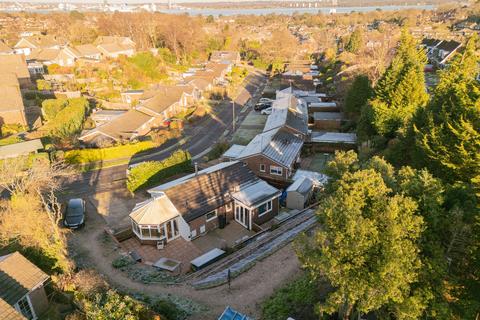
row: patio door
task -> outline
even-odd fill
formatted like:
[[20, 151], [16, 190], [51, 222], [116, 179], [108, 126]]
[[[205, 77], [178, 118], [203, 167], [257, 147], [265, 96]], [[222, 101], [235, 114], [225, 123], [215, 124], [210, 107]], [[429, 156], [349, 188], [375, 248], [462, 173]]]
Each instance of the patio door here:
[[249, 209], [246, 208], [236, 203], [235, 206], [235, 220], [246, 228], [249, 229], [249, 218], [250, 213]]
[[178, 223], [176, 219], [174, 219], [165, 223], [166, 231], [166, 237], [167, 241], [173, 240], [174, 239], [178, 237], [179, 235]]

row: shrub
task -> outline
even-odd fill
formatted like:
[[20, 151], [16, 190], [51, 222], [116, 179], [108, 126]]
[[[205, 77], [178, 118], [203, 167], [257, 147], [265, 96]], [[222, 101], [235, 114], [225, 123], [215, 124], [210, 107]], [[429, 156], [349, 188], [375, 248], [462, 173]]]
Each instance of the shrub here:
[[133, 144], [129, 144], [105, 148], [88, 149], [70, 150], [65, 152], [64, 157], [66, 162], [70, 164], [84, 164], [92, 162], [116, 159], [127, 158], [132, 156], [140, 152], [145, 151], [152, 148], [156, 146], [153, 142], [149, 141], [144, 141]]
[[262, 304], [262, 319], [283, 320], [292, 317], [296, 319], [313, 320], [318, 319], [318, 315], [315, 314], [315, 306], [318, 298], [317, 285], [312, 281], [308, 277], [304, 276], [282, 288], [275, 293]]
[[55, 117], [60, 111], [61, 110], [67, 106], [67, 100], [65, 99], [47, 99], [42, 102], [42, 112], [45, 119], [45, 120], [50, 121], [54, 119]]
[[175, 304], [169, 301], [163, 300], [157, 300], [151, 307], [153, 311], [154, 311], [162, 316], [162, 318], [160, 319], [173, 320], [179, 319], [183, 316], [183, 312], [180, 310], [178, 308]]
[[41, 79], [37, 79], [36, 83], [37, 85], [37, 89], [42, 91], [45, 90], [52, 90], [52, 88], [51, 83], [45, 80]]
[[67, 105], [59, 111], [54, 116], [44, 128], [49, 134], [51, 136], [58, 139], [62, 139], [69, 138], [73, 135], [80, 132], [82, 130], [83, 122], [87, 113], [89, 107], [89, 103], [87, 99], [83, 98], [74, 98], [67, 100]]
[[121, 269], [135, 263], [131, 257], [127, 256], [121, 256], [112, 261], [112, 266], [117, 269]]
[[168, 158], [162, 161], [151, 161], [145, 162], [135, 167], [130, 170], [127, 179], [127, 189], [132, 193], [139, 189], [144, 188], [158, 183], [165, 179], [177, 174], [191, 170], [191, 157], [189, 153], [185, 151], [180, 150], [175, 152]]
[[1, 139], [0, 140], [0, 146], [3, 146], [18, 143], [24, 141], [19, 136], [14, 135]]
[[223, 154], [223, 153], [229, 149], [229, 144], [225, 142], [220, 142], [214, 145], [214, 146], [207, 155], [207, 157], [208, 161], [209, 161], [220, 158]]

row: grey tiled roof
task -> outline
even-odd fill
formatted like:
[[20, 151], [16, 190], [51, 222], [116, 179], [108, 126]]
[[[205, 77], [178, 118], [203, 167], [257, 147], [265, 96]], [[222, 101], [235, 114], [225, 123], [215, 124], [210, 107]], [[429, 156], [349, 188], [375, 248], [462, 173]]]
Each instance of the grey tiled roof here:
[[31, 290], [40, 284], [44, 283], [49, 277], [49, 276], [16, 251], [15, 253], [0, 257], [0, 298], [4, 300], [11, 305], [13, 305]]
[[301, 139], [290, 133], [279, 130], [272, 138], [270, 142], [263, 151], [262, 154], [263, 154], [274, 161], [287, 167], [289, 167], [293, 164], [301, 150], [303, 143]]

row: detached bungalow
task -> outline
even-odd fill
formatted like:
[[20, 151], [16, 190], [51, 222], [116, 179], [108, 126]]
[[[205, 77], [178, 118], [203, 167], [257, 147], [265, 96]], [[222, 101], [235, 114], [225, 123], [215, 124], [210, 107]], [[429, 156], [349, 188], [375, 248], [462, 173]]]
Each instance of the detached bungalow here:
[[174, 86], [158, 86], [154, 89], [146, 92], [139, 98], [139, 102], [135, 109], [159, 119], [159, 121], [163, 121], [185, 110], [197, 100], [200, 98], [198, 90], [194, 87], [189, 85], [178, 85]]
[[33, 49], [30, 54], [28, 58], [29, 62], [37, 62], [41, 63], [45, 65], [57, 64], [61, 66], [73, 66], [77, 58], [77, 56], [73, 53], [71, 49], [61, 48], [63, 49], [51, 48], [40, 48], [36, 49]]
[[136, 50], [135, 51], [136, 44], [129, 37], [107, 36], [99, 36], [94, 43], [98, 49], [101, 53], [103, 57], [113, 58], [117, 58], [121, 55], [127, 56], [129, 57], [135, 54]]
[[14, 47], [15, 54], [22, 54], [28, 57], [34, 49], [59, 49], [67, 45], [67, 40], [65, 39], [50, 35], [34, 35], [30, 36], [21, 38]]
[[44, 286], [49, 280], [49, 276], [42, 271], [19, 253], [17, 252], [0, 257], [0, 319], [37, 319], [48, 309], [48, 301]]
[[219, 164], [148, 190], [152, 198], [136, 205], [130, 214], [132, 230], [142, 243], [149, 244], [165, 244], [179, 237], [189, 241], [211, 230], [224, 225], [233, 220], [250, 229], [271, 219], [278, 213], [280, 191], [257, 178], [254, 173], [240, 162], [231, 162]]
[[304, 141], [308, 134], [308, 113], [305, 105], [299, 103], [297, 99], [291, 95], [286, 97], [275, 100], [272, 107], [272, 112], [268, 117], [263, 131], [266, 132], [275, 129], [281, 128], [299, 137]]
[[131, 140], [148, 133], [152, 128], [155, 118], [151, 116], [136, 110], [130, 110], [115, 117], [110, 121], [82, 134], [79, 138], [79, 140], [86, 144], [93, 145], [101, 145], [106, 142], [115, 142]]

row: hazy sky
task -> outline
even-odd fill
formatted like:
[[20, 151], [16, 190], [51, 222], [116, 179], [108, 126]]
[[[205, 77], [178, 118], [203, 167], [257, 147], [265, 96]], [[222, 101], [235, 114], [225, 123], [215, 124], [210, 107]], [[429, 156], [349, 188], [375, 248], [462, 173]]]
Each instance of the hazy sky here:
[[[58, 3], [62, 2], [73, 3], [103, 3], [103, 0], [43, 0], [39, 1], [33, 0], [0, 0], [0, 2], [18, 2], [41, 3]], [[168, 0], [107, 0], [108, 3], [124, 3], [128, 4], [147, 3], [168, 3]], [[200, 3], [205, 2], [203, 3], [220, 2], [242, 2], [246, 0], [206, 0], [208, 1], [202, 0], [171, 0], [172, 3], [180, 3], [191, 2]], [[319, 3], [326, 3], [328, 0], [320, 0]], [[252, 0], [255, 1], [273, 1], [271, 0]], [[283, 1], [281, 0], [273, 0], [276, 1]]]

